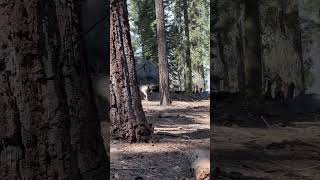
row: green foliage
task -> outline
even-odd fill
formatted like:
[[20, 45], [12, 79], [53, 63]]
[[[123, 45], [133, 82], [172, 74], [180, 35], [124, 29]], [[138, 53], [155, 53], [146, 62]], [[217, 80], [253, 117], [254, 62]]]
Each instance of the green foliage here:
[[193, 68], [194, 83], [201, 87], [203, 83], [203, 72], [205, 75], [210, 72], [209, 65], [210, 67], [209, 47], [210, 49], [210, 27], [209, 23], [210, 19], [209, 5], [209, 1], [205, 0], [194, 0], [190, 2], [189, 12], [191, 21], [190, 26], [190, 30], [191, 52], [191, 56]]
[[157, 62], [157, 54], [156, 37], [155, 12], [154, 1], [146, 0], [130, 0], [128, 4], [131, 29], [131, 33], [133, 36], [133, 46], [136, 53], [141, 56], [145, 59], [150, 61]]
[[[201, 87], [204, 81], [203, 76], [207, 76], [210, 71], [209, 66], [210, 61], [209, 57], [210, 35], [210, 27], [209, 23], [210, 19], [209, 4], [209, 0], [187, 0], [188, 2], [189, 25], [189, 29], [191, 48], [191, 56], [193, 75], [193, 83]], [[184, 76], [183, 76], [186, 72], [185, 60], [186, 52], [186, 42], [184, 21], [183, 14], [183, 0], [170, 0], [173, 1], [172, 6], [172, 11], [173, 17], [172, 21], [169, 21], [170, 27], [168, 31], [169, 48], [170, 50], [168, 59], [170, 63], [170, 71], [173, 84], [178, 85], [182, 83], [178, 81], [179, 79], [185, 81]]]
[[[164, 0], [164, 7], [167, 47], [167, 56], [169, 67], [169, 75], [172, 87], [177, 87], [183, 85], [184, 75], [186, 72], [185, 62], [186, 46], [185, 27], [183, 15], [183, 0]], [[193, 69], [194, 83], [201, 86], [203, 83], [203, 73], [208, 74], [209, 72], [209, 42], [210, 40], [209, 25], [210, 16], [209, 11], [209, 0], [187, 0], [189, 6], [188, 10], [190, 22], [189, 32], [190, 30], [191, 52], [191, 57]], [[155, 15], [154, 0], [128, 0], [129, 12], [132, 40], [133, 45], [136, 55], [141, 56], [146, 60], [157, 62], [157, 51]]]

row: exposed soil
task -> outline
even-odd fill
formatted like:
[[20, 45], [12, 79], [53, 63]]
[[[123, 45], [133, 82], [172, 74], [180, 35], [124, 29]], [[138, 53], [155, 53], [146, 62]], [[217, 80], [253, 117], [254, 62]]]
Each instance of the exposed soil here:
[[[213, 157], [214, 179], [221, 180], [255, 180], [293, 180], [297, 179], [306, 180], [316, 180], [320, 179], [320, 114], [309, 112], [298, 112], [291, 108], [295, 104], [284, 105], [277, 103], [271, 103], [263, 105], [259, 104], [250, 107], [245, 105], [241, 101], [215, 102], [213, 124], [213, 130], [214, 134], [211, 134], [213, 147]], [[295, 109], [302, 109], [303, 107]]]
[[[131, 144], [112, 140], [110, 144], [111, 179], [131, 179], [146, 179], [150, 180], [155, 179], [196, 179], [191, 169], [188, 157], [189, 152], [196, 149], [204, 149], [209, 150], [210, 145], [209, 134], [210, 129], [209, 110], [209, 100], [202, 100], [189, 102], [184, 101], [173, 101], [173, 105], [167, 108], [163, 108], [159, 106], [159, 101], [143, 101], [143, 105], [148, 121], [154, 125], [155, 137], [156, 141], [152, 143], [147, 143]], [[105, 128], [107, 126], [101, 126]]]

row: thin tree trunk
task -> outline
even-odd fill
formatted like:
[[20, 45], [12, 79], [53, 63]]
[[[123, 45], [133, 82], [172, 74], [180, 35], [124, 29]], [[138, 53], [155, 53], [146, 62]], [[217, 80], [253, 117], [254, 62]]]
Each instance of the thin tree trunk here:
[[187, 81], [186, 72], [185, 70], [183, 75], [184, 77], [184, 91], [187, 91]]
[[181, 71], [179, 70], [177, 71], [178, 75], [179, 87], [179, 91], [181, 91], [182, 84], [181, 79]]
[[237, 72], [238, 78], [238, 87], [240, 92], [243, 93], [244, 93], [245, 89], [245, 67], [244, 60], [245, 56], [244, 56], [243, 39], [242, 26], [241, 24], [237, 24], [237, 27], [239, 35], [238, 34], [236, 42], [237, 46], [237, 51], [239, 56], [238, 59], [239, 59], [238, 64], [238, 68]]
[[1, 80], [0, 85], [0, 158], [0, 179], [26, 179], [39, 180], [50, 179], [54, 180], [63, 179], [86, 179], [90, 180], [107, 179], [108, 161], [102, 138], [100, 134], [100, 125], [95, 107], [87, 69], [88, 65], [84, 58], [82, 44], [79, 40], [80, 30], [80, 3], [76, 1], [68, 1], [68, 4], [61, 4], [58, 0], [44, 1], [28, 0], [30, 1], [9, 1], [0, 8], [1, 17], [0, 26], [1, 31], [0, 44], [2, 45], [0, 67]]
[[302, 87], [301, 94], [304, 94], [306, 90], [305, 73], [303, 54], [302, 43], [302, 35], [300, 25], [299, 11], [298, 7], [294, 7], [296, 8], [294, 12], [290, 15], [292, 16], [287, 18], [290, 19], [292, 19], [293, 31], [293, 38], [294, 48], [298, 55], [298, 58], [300, 63], [301, 85]]
[[111, 85], [110, 89], [111, 97], [111, 108], [110, 112], [111, 116], [111, 136], [116, 139], [125, 140], [131, 142], [144, 142], [149, 140], [152, 135], [152, 131], [149, 124], [148, 124], [142, 107], [140, 95], [138, 87], [134, 56], [131, 41], [128, 16], [127, 5], [125, 0], [111, 0], [110, 23], [111, 23], [110, 28], [110, 56], [111, 60], [110, 65], [110, 71]]
[[205, 73], [205, 69], [203, 63], [201, 65], [200, 71], [203, 82], [203, 90], [206, 90], [206, 86]]
[[262, 74], [261, 63], [261, 40], [260, 25], [259, 0], [245, 0], [245, 54], [246, 52], [245, 73], [246, 85], [248, 92], [249, 97], [256, 97], [261, 95], [261, 91], [262, 83], [261, 79]]
[[163, 0], [156, 0], [155, 2], [156, 16], [157, 32], [158, 52], [159, 66], [160, 96], [160, 105], [167, 106], [167, 105], [171, 105], [171, 102], [169, 94], [169, 83], [168, 68], [168, 64], [166, 54], [166, 39], [164, 21], [164, 13]]
[[188, 8], [188, 0], [183, 0], [183, 7], [184, 15], [185, 27], [186, 45], [186, 57], [187, 75], [187, 92], [190, 93], [192, 92], [192, 69], [191, 58], [190, 43], [189, 26]]

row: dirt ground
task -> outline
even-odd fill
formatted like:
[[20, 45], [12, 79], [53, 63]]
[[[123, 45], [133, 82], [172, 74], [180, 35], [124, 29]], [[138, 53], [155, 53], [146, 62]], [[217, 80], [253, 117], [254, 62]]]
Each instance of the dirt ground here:
[[299, 113], [295, 114], [281, 105], [275, 104], [271, 104], [267, 107], [263, 107], [263, 110], [256, 108], [256, 112], [253, 110], [249, 111], [243, 106], [232, 102], [226, 103], [216, 103], [213, 130], [211, 136], [214, 161], [213, 166], [215, 179], [220, 180], [281, 180], [320, 180], [320, 114], [312, 113]]
[[[148, 121], [154, 125], [155, 139], [157, 140], [153, 143], [145, 143], [133, 144], [116, 141], [111, 141], [110, 145], [111, 179], [131, 180], [134, 179], [163, 180], [170, 179], [195, 179], [191, 169], [188, 157], [188, 153], [196, 149], [205, 149], [209, 150], [210, 144], [209, 132], [210, 130], [209, 107], [209, 100], [203, 100], [201, 101], [193, 101], [189, 102], [183, 101], [173, 101], [173, 105], [167, 108], [163, 108], [159, 106], [159, 101], [143, 101], [143, 105]], [[106, 128], [106, 126], [102, 126], [102, 128]]]

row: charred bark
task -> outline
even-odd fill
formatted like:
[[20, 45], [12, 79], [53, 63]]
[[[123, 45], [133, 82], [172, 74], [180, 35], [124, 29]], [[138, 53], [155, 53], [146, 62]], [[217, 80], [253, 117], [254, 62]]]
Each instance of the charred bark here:
[[261, 95], [262, 80], [262, 76], [261, 45], [261, 40], [260, 23], [259, 0], [245, 0], [245, 58], [245, 75], [246, 85], [248, 92], [249, 97], [256, 97]]

